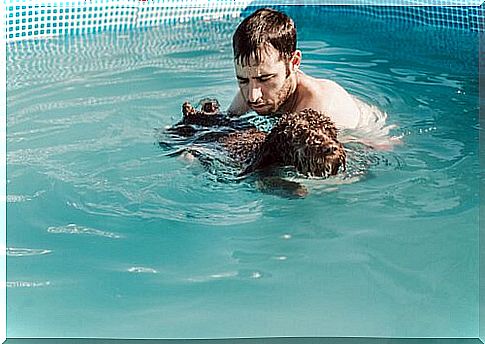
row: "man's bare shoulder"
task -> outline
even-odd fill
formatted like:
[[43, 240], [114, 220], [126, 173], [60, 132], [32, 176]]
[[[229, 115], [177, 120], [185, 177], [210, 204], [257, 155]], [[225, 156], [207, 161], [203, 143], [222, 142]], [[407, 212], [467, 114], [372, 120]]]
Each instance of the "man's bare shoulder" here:
[[319, 79], [305, 75], [301, 79], [301, 89], [302, 95], [298, 110], [308, 107], [318, 111], [325, 112], [335, 122], [338, 127], [351, 128], [355, 128], [359, 122], [360, 116], [359, 109], [353, 98], [344, 88], [334, 81], [326, 79]]

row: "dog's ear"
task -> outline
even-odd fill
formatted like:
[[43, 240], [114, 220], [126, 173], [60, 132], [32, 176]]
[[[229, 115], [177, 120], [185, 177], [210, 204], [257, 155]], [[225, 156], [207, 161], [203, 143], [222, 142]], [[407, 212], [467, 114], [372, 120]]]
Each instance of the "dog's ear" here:
[[243, 171], [240, 175], [241, 176], [266, 168], [278, 161], [275, 153], [275, 149], [272, 142], [268, 140], [268, 136], [261, 146], [259, 150], [256, 151], [249, 164]]
[[340, 165], [342, 169], [342, 172], [345, 172], [346, 170], [346, 154], [344, 149], [342, 148], [343, 149], [343, 153], [340, 157]]
[[334, 148], [336, 149], [335, 150], [334, 154], [335, 156], [333, 160], [335, 160], [333, 166], [332, 175], [334, 175], [338, 174], [340, 168], [342, 172], [346, 172], [346, 153], [344, 148], [342, 144], [338, 142], [338, 146]]
[[248, 165], [239, 175], [240, 176], [244, 176], [251, 173], [255, 172], [257, 170], [261, 169], [264, 165], [263, 161], [265, 160], [264, 157], [262, 150], [259, 150], [251, 160]]

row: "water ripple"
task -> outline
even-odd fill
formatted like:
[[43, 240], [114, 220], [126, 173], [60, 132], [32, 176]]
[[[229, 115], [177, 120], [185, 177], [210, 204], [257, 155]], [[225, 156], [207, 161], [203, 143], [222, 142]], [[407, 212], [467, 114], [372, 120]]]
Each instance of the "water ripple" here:
[[104, 204], [87, 202], [84, 204], [77, 204], [77, 208], [84, 211], [89, 214], [109, 216], [115, 216], [134, 217], [147, 220], [160, 219], [165, 219], [173, 221], [178, 221], [186, 223], [203, 224], [222, 226], [254, 222], [262, 216], [262, 208], [259, 201], [255, 201], [245, 205], [237, 206], [229, 204], [219, 203], [208, 203], [202, 204], [186, 202], [182, 203], [165, 198], [158, 202], [150, 203], [146, 203], [137, 210], [131, 210], [130, 207], [120, 204]]
[[234, 280], [232, 279], [239, 280], [255, 280], [267, 277], [271, 277], [271, 274], [256, 270], [240, 270], [238, 271], [228, 271], [199, 276], [191, 277], [187, 278], [188, 282], [200, 283], [209, 282], [217, 280]]
[[105, 237], [115, 239], [119, 239], [123, 237], [118, 234], [112, 232], [104, 231], [92, 228], [80, 226], [72, 223], [65, 226], [52, 226], [47, 228], [47, 232], [57, 234], [66, 234], [85, 235], [89, 235]]
[[6, 195], [6, 202], [9, 203], [16, 203], [30, 201], [46, 192], [46, 190], [41, 190], [36, 192], [32, 195], [20, 195], [10, 194]]
[[[113, 33], [103, 33], [82, 37], [75, 36], [50, 38], [32, 42], [28, 41], [16, 42], [7, 45], [8, 74], [7, 85], [8, 90], [29, 88], [33, 86], [37, 87], [48, 82], [57, 82], [66, 81], [77, 77], [97, 75], [104, 76], [120, 70], [129, 71], [141, 68], [154, 67], [167, 71], [176, 68], [178, 72], [195, 68], [202, 70], [217, 68], [223, 63], [230, 64], [230, 60], [223, 60], [220, 55], [228, 54], [230, 50], [230, 41], [236, 20], [209, 22], [204, 21], [172, 25], [166, 25], [148, 30], [140, 30], [124, 35]], [[181, 63], [180, 56], [169, 56], [173, 53], [191, 52], [187, 56], [199, 51], [205, 52], [204, 58], [187, 58]], [[29, 73], [33, 69], [37, 70], [35, 74]], [[213, 49], [219, 47], [218, 51]]]
[[6, 283], [6, 287], [9, 288], [37, 288], [49, 286], [52, 285], [50, 281], [41, 282], [35, 281], [7, 281]]
[[21, 248], [15, 248], [11, 247], [6, 249], [6, 252], [7, 256], [17, 257], [32, 256], [43, 255], [48, 254], [52, 252], [52, 250], [45, 249], [41, 249]]
[[143, 273], [156, 274], [159, 272], [155, 269], [147, 267], [135, 266], [127, 269], [128, 272], [133, 273]]
[[450, 87], [455, 89], [459, 89], [463, 87], [463, 85], [461, 81], [451, 79], [448, 75], [431, 75], [426, 71], [413, 70], [401, 68], [390, 68], [390, 72], [395, 74], [395, 79], [401, 82], [406, 83], [410, 83], [414, 85], [428, 85], [426, 86], [440, 85]]

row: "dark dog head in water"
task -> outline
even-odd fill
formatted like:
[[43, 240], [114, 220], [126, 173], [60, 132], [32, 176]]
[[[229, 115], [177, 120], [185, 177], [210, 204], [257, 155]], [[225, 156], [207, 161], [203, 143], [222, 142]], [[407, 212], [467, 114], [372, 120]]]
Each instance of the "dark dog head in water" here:
[[219, 102], [215, 99], [206, 98], [201, 100], [199, 104], [200, 110], [198, 110], [192, 106], [189, 102], [185, 102], [182, 106], [182, 111], [183, 115], [182, 124], [189, 125], [211, 126], [220, 125], [227, 125], [228, 121], [220, 112], [220, 107]]
[[182, 120], [175, 125], [167, 129], [167, 132], [175, 134], [184, 137], [193, 137], [198, 131], [197, 127], [212, 127], [216, 126], [218, 127], [231, 126], [232, 121], [220, 112], [220, 107], [219, 103], [216, 99], [206, 98], [199, 102], [198, 108], [196, 108], [187, 101], [182, 104], [182, 113], [183, 115]]
[[325, 114], [309, 109], [296, 113], [288, 113], [282, 116], [267, 136], [259, 151], [255, 153], [254, 159], [242, 174], [265, 168], [271, 165], [292, 165], [301, 173], [309, 176], [324, 177], [337, 174], [340, 170], [345, 171], [346, 161], [346, 154], [343, 146], [337, 139], [337, 130], [334, 123]]
[[[206, 98], [200, 101], [197, 107], [192, 106], [190, 102], [184, 102], [182, 106], [182, 120], [175, 125], [166, 130], [170, 134], [188, 139], [187, 143], [192, 144], [197, 144], [218, 143], [220, 148], [224, 149], [233, 162], [243, 167], [248, 164], [252, 157], [266, 137], [266, 133], [260, 131], [251, 123], [247, 119], [243, 119], [236, 117], [231, 117], [227, 114], [221, 112], [219, 103], [216, 99]], [[191, 151], [191, 146], [186, 149]], [[193, 153], [197, 153], [194, 149]]]

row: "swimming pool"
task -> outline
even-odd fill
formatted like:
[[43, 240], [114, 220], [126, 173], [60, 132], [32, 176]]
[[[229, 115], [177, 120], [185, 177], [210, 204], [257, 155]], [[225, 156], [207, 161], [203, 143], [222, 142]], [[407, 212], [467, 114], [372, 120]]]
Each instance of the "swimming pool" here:
[[311, 195], [303, 199], [290, 199], [260, 192], [250, 180], [236, 183], [196, 164], [170, 157], [157, 144], [156, 129], [171, 125], [180, 119], [180, 103], [214, 95], [226, 106], [236, 91], [232, 62], [231, 35], [240, 19], [175, 23], [127, 32], [64, 37], [14, 43], [9, 49], [7, 69], [7, 336], [12, 337], [114, 337], [179, 338], [301, 336], [478, 337], [478, 133], [478, 37], [477, 33], [402, 24], [384, 25], [380, 20], [347, 13], [345, 23], [338, 8], [287, 7], [297, 24], [303, 57], [302, 69], [311, 75], [336, 80], [356, 96], [388, 113], [388, 124], [397, 125], [391, 135], [402, 136], [402, 143], [389, 152], [365, 152], [369, 164], [364, 178], [352, 184], [307, 180]]

